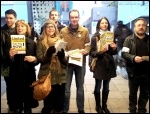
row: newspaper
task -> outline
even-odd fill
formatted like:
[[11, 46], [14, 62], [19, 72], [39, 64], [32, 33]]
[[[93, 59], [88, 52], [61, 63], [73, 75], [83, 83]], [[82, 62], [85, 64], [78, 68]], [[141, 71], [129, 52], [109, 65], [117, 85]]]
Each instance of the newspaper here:
[[18, 54], [26, 54], [26, 40], [25, 35], [11, 35], [11, 46], [12, 48], [16, 48], [18, 51], [17, 55]]
[[62, 48], [63, 49], [65, 50], [67, 44], [68, 43], [62, 40], [58, 40], [55, 45], [56, 50], [56, 54], [59, 50], [60, 52]]
[[69, 59], [69, 63], [71, 63], [82, 67], [83, 61], [83, 57], [82, 53], [79, 52], [79, 49], [75, 49], [77, 50], [73, 50], [69, 51], [70, 54]]
[[114, 33], [109, 31], [107, 32], [106, 32], [100, 36], [100, 40], [98, 42], [98, 51], [102, 51], [102, 47], [105, 45], [107, 45], [107, 49], [110, 43], [111, 44], [114, 40]]

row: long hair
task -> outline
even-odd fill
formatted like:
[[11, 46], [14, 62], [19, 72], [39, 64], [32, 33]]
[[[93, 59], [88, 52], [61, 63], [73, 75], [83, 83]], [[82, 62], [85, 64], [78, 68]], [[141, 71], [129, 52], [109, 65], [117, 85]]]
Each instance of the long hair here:
[[[42, 42], [47, 48], [49, 47], [48, 42], [48, 36], [46, 32], [46, 28], [48, 24], [53, 24], [53, 25], [55, 29], [54, 37], [58, 37], [59, 36], [59, 32], [53, 20], [49, 19], [45, 22], [45, 23], [43, 27], [43, 31], [41, 35], [42, 39], [43, 39]], [[55, 38], [54, 40], [56, 40]]]
[[99, 32], [100, 28], [99, 26], [103, 18], [104, 19], [108, 22], [108, 30], [110, 31], [111, 26], [110, 25], [109, 20], [105, 17], [103, 17], [99, 19], [96, 26], [96, 32]]

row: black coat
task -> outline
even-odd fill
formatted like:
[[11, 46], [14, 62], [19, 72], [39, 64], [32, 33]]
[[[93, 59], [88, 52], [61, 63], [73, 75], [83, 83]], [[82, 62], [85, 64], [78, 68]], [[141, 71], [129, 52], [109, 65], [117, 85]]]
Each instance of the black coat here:
[[37, 63], [32, 63], [25, 61], [24, 62], [24, 58], [27, 54], [28, 55], [36, 56], [36, 43], [32, 40], [28, 38], [26, 38], [26, 54], [16, 54], [10, 64], [10, 75], [12, 86], [14, 93], [13, 91], [13, 96], [15, 104], [14, 104], [16, 108], [21, 107], [22, 107], [22, 103], [24, 102], [26, 106], [24, 107], [33, 108], [34, 108], [38, 106], [38, 101], [33, 98], [33, 88], [30, 87], [31, 84], [36, 80], [35, 65], [39, 64]]
[[[98, 55], [96, 43], [96, 38], [97, 32], [95, 36], [94, 34], [91, 39], [91, 48], [90, 55], [93, 57], [97, 57], [96, 65], [95, 67], [95, 71], [93, 72], [94, 76], [94, 78], [102, 80], [107, 80], [109, 79], [117, 76], [116, 73], [116, 68], [113, 56], [114, 55], [117, 53], [117, 49], [115, 50], [113, 50], [109, 47], [108, 51], [102, 54]], [[97, 35], [100, 36], [100, 35], [101, 34]]]

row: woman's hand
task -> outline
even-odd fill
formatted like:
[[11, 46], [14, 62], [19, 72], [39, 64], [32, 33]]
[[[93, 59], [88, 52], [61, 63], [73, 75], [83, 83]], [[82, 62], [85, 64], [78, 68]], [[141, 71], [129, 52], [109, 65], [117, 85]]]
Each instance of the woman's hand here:
[[114, 42], [110, 44], [110, 46], [114, 51], [117, 47], [116, 44]]
[[37, 60], [35, 56], [25, 56], [24, 61], [32, 62], [36, 62]]
[[108, 44], [106, 44], [101, 48], [103, 49], [99, 52], [102, 53], [103, 53], [107, 51], [108, 49]]
[[19, 51], [15, 48], [10, 48], [9, 53], [11, 59], [14, 58], [14, 54], [15, 56], [18, 52]]

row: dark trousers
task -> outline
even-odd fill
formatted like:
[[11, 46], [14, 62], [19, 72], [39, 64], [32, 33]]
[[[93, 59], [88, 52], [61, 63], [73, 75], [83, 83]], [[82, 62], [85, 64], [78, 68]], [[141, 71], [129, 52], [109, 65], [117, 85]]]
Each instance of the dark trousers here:
[[103, 80], [103, 89], [102, 91], [104, 92], [108, 92], [109, 90], [109, 85], [110, 79], [108, 80], [104, 80], [95, 79], [95, 88], [94, 93], [100, 93], [101, 85]]
[[[146, 112], [146, 105], [148, 101], [149, 95], [149, 75], [141, 75], [139, 76], [129, 77], [129, 110], [132, 111], [136, 111], [137, 107], [136, 108], [137, 102], [138, 101], [138, 112], [141, 113]], [[138, 90], [140, 91], [139, 95], [139, 99], [137, 100], [137, 94]]]
[[11, 85], [12, 82], [10, 77], [4, 77], [4, 78], [6, 85], [6, 93], [7, 103], [9, 107], [10, 110], [14, 110], [13, 100], [12, 93], [13, 93], [12, 84]]
[[52, 90], [48, 96], [44, 99], [44, 106], [42, 110], [42, 113], [49, 113], [53, 110], [56, 112], [61, 112], [63, 107], [64, 100], [65, 90], [65, 83], [61, 84], [63, 85], [57, 85], [59, 84], [53, 85], [52, 86]]

